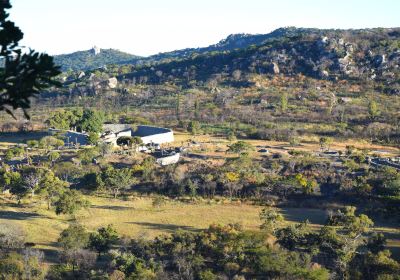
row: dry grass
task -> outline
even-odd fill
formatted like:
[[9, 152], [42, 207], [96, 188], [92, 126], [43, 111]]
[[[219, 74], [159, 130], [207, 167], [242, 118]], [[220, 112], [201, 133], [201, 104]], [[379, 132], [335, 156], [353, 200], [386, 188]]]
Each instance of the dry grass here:
[[[83, 210], [77, 215], [76, 219], [90, 230], [94, 230], [101, 226], [113, 224], [119, 233], [131, 237], [143, 236], [147, 238], [152, 238], [160, 234], [173, 232], [180, 229], [194, 231], [206, 228], [213, 223], [221, 224], [234, 223], [240, 223], [247, 229], [256, 230], [260, 222], [258, 217], [259, 207], [245, 204], [230, 203], [226, 204], [220, 203], [211, 204], [204, 202], [189, 204], [171, 200], [164, 206], [157, 208], [152, 207], [152, 199], [147, 197], [141, 198], [135, 198], [128, 201], [96, 197], [88, 197], [92, 205], [88, 210]], [[71, 220], [71, 216], [56, 216], [53, 211], [48, 211], [44, 202], [19, 207], [15, 204], [3, 202], [0, 206], [0, 226], [14, 225], [20, 227], [26, 235], [26, 241], [36, 243], [40, 248], [49, 249], [53, 248], [61, 231], [66, 228]]]
[[[173, 200], [169, 200], [166, 205], [159, 208], [152, 207], [152, 199], [148, 197], [136, 197], [126, 200], [113, 199], [89, 196], [92, 206], [87, 210], [82, 210], [76, 217], [77, 221], [86, 226], [88, 230], [93, 231], [102, 226], [113, 224], [120, 234], [133, 238], [137, 237], [152, 238], [161, 234], [168, 234], [179, 230], [196, 231], [206, 228], [213, 223], [219, 224], [240, 223], [246, 230], [257, 230], [260, 224], [259, 213], [261, 207], [243, 203], [233, 202], [215, 202], [211, 203], [204, 201], [193, 203], [185, 203]], [[0, 226], [6, 226], [10, 225], [20, 227], [26, 235], [26, 241], [36, 243], [39, 248], [51, 251], [57, 250], [55, 243], [61, 231], [66, 228], [72, 220], [70, 216], [56, 216], [52, 210], [48, 211], [44, 202], [36, 202], [19, 208], [16, 204], [0, 200]], [[281, 210], [289, 223], [309, 220], [313, 228], [318, 228], [325, 221], [326, 211], [318, 209], [296, 208], [286, 208]], [[389, 245], [398, 258], [400, 253], [400, 229], [384, 222], [375, 229], [386, 234], [389, 239]]]
[[[224, 138], [207, 135], [194, 136], [187, 133], [179, 132], [175, 132], [175, 139], [174, 146], [180, 146], [181, 144], [191, 140], [201, 143], [200, 147], [196, 149], [203, 149], [202, 154], [213, 156], [221, 156], [226, 157], [227, 155], [223, 152], [215, 152], [219, 149], [226, 149], [230, 142]], [[311, 137], [303, 137], [301, 140], [301, 145], [292, 147], [288, 142], [257, 140], [244, 140], [255, 147], [260, 146], [267, 146], [269, 151], [272, 153], [288, 154], [289, 150], [300, 150], [310, 152], [320, 152], [319, 138], [315, 136]], [[384, 146], [370, 143], [363, 140], [354, 140], [350, 139], [345, 141], [339, 140], [335, 140], [330, 147], [331, 150], [340, 151], [345, 151], [347, 146], [353, 146], [358, 149], [365, 149], [369, 150], [373, 153], [377, 152], [385, 156], [400, 156], [400, 151], [397, 147]], [[256, 152], [253, 156], [257, 156]]]

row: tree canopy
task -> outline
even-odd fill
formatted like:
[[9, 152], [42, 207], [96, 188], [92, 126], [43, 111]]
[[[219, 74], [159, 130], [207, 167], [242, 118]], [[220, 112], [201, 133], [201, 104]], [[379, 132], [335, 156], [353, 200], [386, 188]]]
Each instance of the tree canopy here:
[[23, 110], [26, 117], [30, 118], [26, 110], [30, 108], [30, 98], [38, 95], [40, 91], [54, 85], [59, 85], [52, 78], [56, 76], [60, 73], [59, 68], [54, 65], [52, 57], [46, 54], [41, 54], [32, 50], [25, 52], [19, 44], [19, 42], [23, 37], [23, 32], [11, 21], [7, 19], [9, 15], [6, 10], [11, 8], [10, 0], [4, 0], [0, 2], [0, 43], [1, 47], [0, 54], [0, 58], [2, 62], [0, 69], [0, 109], [14, 116], [12, 110], [19, 108]]

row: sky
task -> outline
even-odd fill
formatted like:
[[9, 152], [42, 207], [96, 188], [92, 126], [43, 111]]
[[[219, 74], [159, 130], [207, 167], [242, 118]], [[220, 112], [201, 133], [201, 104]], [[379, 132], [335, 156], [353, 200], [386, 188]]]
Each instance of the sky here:
[[239, 33], [268, 33], [277, 28], [286, 26], [347, 29], [351, 28], [400, 27], [400, 0], [11, 0], [13, 7], [9, 12], [10, 18], [25, 32], [21, 45], [53, 55], [89, 49], [95, 45], [101, 48], [111, 48], [143, 56], [190, 47], [203, 47], [216, 43], [230, 34]]

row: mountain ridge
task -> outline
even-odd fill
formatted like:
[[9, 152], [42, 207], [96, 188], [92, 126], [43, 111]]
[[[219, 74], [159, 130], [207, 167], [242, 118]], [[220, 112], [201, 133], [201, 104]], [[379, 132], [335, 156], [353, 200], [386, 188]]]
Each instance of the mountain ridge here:
[[147, 57], [127, 57], [119, 62], [128, 66], [124, 71], [114, 71], [107, 73], [111, 76], [117, 75], [119, 80], [129, 79], [153, 84], [166, 83], [190, 84], [191, 81], [204, 82], [217, 76], [235, 80], [243, 80], [234, 76], [244, 76], [250, 74], [276, 74], [292, 76], [299, 74], [321, 79], [356, 79], [364, 81], [385, 81], [386, 91], [400, 93], [400, 28], [348, 29], [324, 29], [285, 27], [277, 29], [267, 34], [233, 34], [213, 45], [196, 49], [192, 48], [163, 53]]
[[61, 66], [62, 70], [90, 70], [104, 66], [107, 64], [116, 64], [120, 65], [125, 64], [133, 64], [142, 65], [148, 63], [157, 63], [164, 62], [169, 59], [183, 58], [187, 58], [194, 54], [199, 54], [216, 51], [231, 51], [235, 49], [246, 48], [252, 45], [258, 45], [264, 42], [265, 40], [275, 38], [281, 36], [286, 36], [291, 33], [300, 32], [308, 29], [304, 28], [285, 27], [283, 28], [279, 28], [269, 33], [262, 34], [237, 33], [228, 35], [227, 37], [214, 44], [205, 47], [191, 48], [187, 48], [164, 52], [146, 56], [139, 56], [125, 52], [120, 51], [116, 49], [101, 49], [100, 53], [93, 56], [98, 58], [103, 56], [105, 51], [115, 56], [104, 60], [99, 59], [92, 61], [94, 49], [76, 51], [71, 53], [55, 55], [55, 62]]

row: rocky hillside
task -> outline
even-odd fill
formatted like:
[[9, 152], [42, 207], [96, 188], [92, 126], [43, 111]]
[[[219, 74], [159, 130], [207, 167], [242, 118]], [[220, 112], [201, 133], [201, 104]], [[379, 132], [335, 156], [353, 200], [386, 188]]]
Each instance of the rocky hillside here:
[[187, 59], [195, 55], [211, 53], [212, 52], [223, 52], [246, 48], [259, 45], [269, 39], [278, 38], [284, 36], [294, 36], [292, 35], [312, 29], [281, 28], [267, 34], [232, 34], [219, 42], [210, 46], [201, 48], [189, 48], [156, 54], [146, 57], [141, 57], [111, 49], [98, 49], [100, 52], [96, 54], [95, 47], [93, 49], [85, 51], [78, 51], [70, 54], [56, 55], [54, 60], [61, 66], [64, 71], [69, 70], [89, 70], [101, 67], [108, 64], [115, 64], [119, 65], [123, 64], [144, 65], [168, 62], [175, 60]]
[[98, 68], [110, 64], [122, 64], [131, 63], [140, 57], [133, 55], [127, 53], [112, 49], [100, 49], [95, 47], [91, 49], [84, 51], [79, 51], [69, 54], [58, 55], [54, 56], [55, 63], [61, 66], [63, 71], [74, 70], [86, 70]]
[[[134, 67], [131, 73], [121, 76], [121, 78], [136, 79], [150, 83], [172, 82], [184, 83], [225, 78], [240, 81], [248, 74], [295, 75], [300, 74], [321, 79], [347, 79], [367, 81], [374, 81], [378, 83], [384, 83], [386, 90], [392, 93], [399, 93], [400, 66], [400, 28], [386, 29], [336, 30], [300, 29], [289, 28], [275, 30], [258, 45], [227, 51], [220, 51], [206, 52], [185, 58], [175, 59], [145, 67], [141, 66]], [[234, 41], [235, 35], [219, 44], [233, 46], [229, 41]]]

